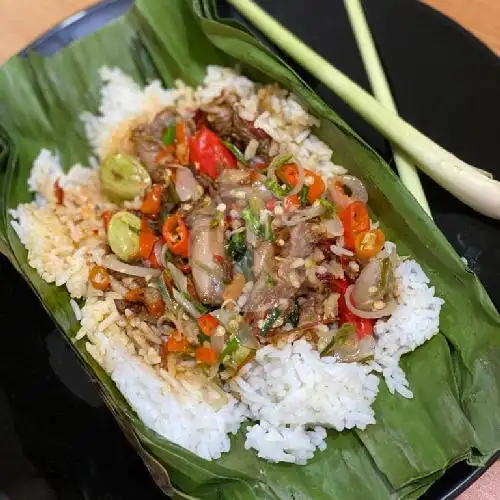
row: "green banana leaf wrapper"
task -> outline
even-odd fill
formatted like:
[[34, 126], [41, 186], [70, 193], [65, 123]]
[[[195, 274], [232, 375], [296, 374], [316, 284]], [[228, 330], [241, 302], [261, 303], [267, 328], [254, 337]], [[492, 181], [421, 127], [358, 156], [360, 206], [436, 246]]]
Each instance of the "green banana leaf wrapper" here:
[[[385, 162], [354, 132], [287, 65], [234, 20], [219, 21], [214, 3], [209, 0], [138, 0], [128, 15], [46, 59], [35, 54], [11, 59], [0, 71], [0, 249], [30, 284], [77, 353], [128, 439], [132, 442], [163, 492], [176, 498], [225, 499], [314, 499], [417, 498], [453, 463], [465, 459], [472, 464], [484, 464], [500, 447], [500, 316], [475, 275], [467, 269], [434, 223], [429, 219]], [[78, 115], [85, 110], [97, 112], [100, 84], [98, 69], [103, 65], [119, 67], [141, 84], [159, 78], [167, 88], [179, 77], [192, 86], [200, 82], [208, 64], [240, 66], [244, 74], [257, 81], [276, 82], [294, 92], [322, 123], [315, 133], [334, 149], [334, 160], [362, 179], [368, 189], [371, 209], [390, 239], [397, 243], [399, 253], [417, 259], [446, 303], [441, 313], [440, 334], [401, 360], [415, 396], [410, 400], [391, 395], [382, 381], [374, 407], [377, 423], [363, 431], [329, 432], [326, 450], [318, 453], [304, 466], [270, 463], [258, 458], [253, 450], [244, 450], [244, 434], [241, 430], [232, 440], [231, 451], [218, 460], [208, 462], [157, 435], [142, 423], [106, 374], [87, 353], [83, 342], [72, 341], [78, 327], [65, 290], [44, 282], [28, 264], [26, 252], [10, 225], [8, 210], [33, 198], [26, 187], [31, 165], [41, 147], [59, 151], [66, 169], [76, 162], [86, 163], [91, 153]]]

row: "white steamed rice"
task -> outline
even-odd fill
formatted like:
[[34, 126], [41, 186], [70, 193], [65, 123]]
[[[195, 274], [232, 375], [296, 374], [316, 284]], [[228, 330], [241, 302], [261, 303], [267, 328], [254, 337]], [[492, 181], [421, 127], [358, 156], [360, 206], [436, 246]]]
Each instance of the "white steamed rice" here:
[[[364, 428], [376, 421], [372, 406], [378, 390], [377, 372], [381, 372], [391, 392], [412, 398], [408, 382], [398, 363], [402, 355], [418, 347], [438, 331], [442, 300], [436, 297], [427, 277], [417, 262], [407, 259], [396, 269], [401, 285], [401, 305], [387, 321], [378, 321], [375, 327], [377, 342], [374, 361], [369, 365], [337, 363], [331, 358], [321, 358], [306, 341], [298, 341], [281, 349], [269, 346], [259, 350], [256, 357], [230, 385], [240, 401], [229, 395], [226, 403], [217, 409], [204, 400], [204, 394], [190, 382], [172, 377], [160, 367], [158, 354], [154, 349], [138, 351], [120, 329], [123, 321], [115, 307], [113, 292], [100, 292], [87, 288], [88, 267], [101, 260], [105, 238], [100, 221], [102, 210], [113, 206], [100, 194], [97, 170], [77, 165], [64, 175], [57, 155], [43, 149], [34, 164], [28, 186], [36, 195], [35, 202], [21, 205], [11, 212], [13, 226], [27, 250], [29, 262], [46, 281], [66, 286], [72, 298], [85, 298], [86, 304], [71, 302], [76, 317], [82, 326], [77, 338], [87, 337], [87, 349], [104, 368], [144, 423], [159, 434], [206, 459], [215, 459], [230, 448], [229, 434], [236, 432], [245, 419], [256, 421], [247, 428], [245, 446], [256, 450], [258, 455], [269, 460], [303, 464], [319, 449], [325, 449], [326, 429]], [[344, 168], [332, 163], [332, 150], [310, 132], [318, 121], [302, 108], [295, 96], [277, 88], [271, 99], [272, 110], [257, 115], [259, 91], [254, 83], [230, 69], [211, 66], [202, 85], [195, 89], [177, 81], [174, 89], [165, 90], [155, 81], [143, 89], [117, 68], [102, 68], [100, 73], [103, 83], [98, 117], [85, 112], [82, 117], [88, 139], [98, 158], [128, 147], [128, 132], [131, 125], [149, 119], [165, 106], [174, 105], [186, 116], [229, 90], [238, 96], [237, 111], [243, 119], [252, 120], [275, 140], [271, 146], [275, 153], [293, 152], [303, 164], [327, 177], [345, 172]], [[55, 206], [53, 184], [58, 179], [65, 192], [65, 206]]]

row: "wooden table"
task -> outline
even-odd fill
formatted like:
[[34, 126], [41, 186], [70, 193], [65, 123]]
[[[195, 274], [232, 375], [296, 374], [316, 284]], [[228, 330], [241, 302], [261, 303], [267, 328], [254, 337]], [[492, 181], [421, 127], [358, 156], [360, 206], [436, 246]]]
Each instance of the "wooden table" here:
[[[87, 0], [0, 0], [0, 30], [2, 42], [0, 46], [0, 64], [10, 56], [24, 47], [31, 41], [59, 21], [95, 2]], [[500, 0], [423, 0], [424, 2], [445, 13], [466, 27], [500, 56]]]
[[[0, 0], [0, 30], [2, 42], [0, 46], [0, 64], [25, 46], [39, 35], [61, 20], [95, 2], [84, 0]], [[450, 16], [471, 31], [494, 51], [500, 55], [500, 0], [423, 0], [428, 4]], [[460, 497], [460, 500], [496, 500], [500, 498], [500, 463], [496, 463], [488, 472]]]

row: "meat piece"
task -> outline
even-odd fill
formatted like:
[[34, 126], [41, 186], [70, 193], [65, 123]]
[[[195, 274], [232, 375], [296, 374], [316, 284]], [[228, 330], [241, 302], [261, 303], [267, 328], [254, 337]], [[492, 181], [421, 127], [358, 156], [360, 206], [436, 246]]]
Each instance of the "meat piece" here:
[[271, 139], [264, 130], [254, 127], [253, 123], [242, 118], [236, 113], [234, 113], [233, 122], [234, 129], [232, 135], [246, 147], [251, 140], [254, 139], [258, 141], [257, 155], [267, 158], [271, 143]]
[[254, 127], [252, 122], [241, 118], [238, 113], [234, 111], [233, 104], [231, 95], [226, 95], [218, 105], [202, 108], [206, 115], [207, 121], [211, 129], [221, 137], [230, 138], [233, 142], [237, 142], [242, 149], [245, 149], [249, 142], [253, 139], [257, 140], [259, 144], [257, 154], [267, 157], [271, 142], [270, 137], [262, 130]]
[[160, 141], [151, 137], [148, 125], [140, 125], [132, 131], [132, 138], [135, 144], [135, 153], [139, 158], [141, 163], [148, 171], [152, 178], [153, 182], [162, 182], [165, 168], [164, 166], [159, 164], [156, 160], [158, 154], [162, 148]]
[[175, 123], [175, 116], [170, 108], [165, 108], [157, 114], [149, 126], [149, 132], [151, 136], [158, 140], [162, 140], [165, 131], [171, 124]]
[[306, 280], [306, 271], [304, 266], [294, 267], [295, 258], [289, 258], [284, 260], [280, 260], [276, 273], [280, 280], [292, 286], [296, 289], [300, 289]]
[[240, 187], [241, 186], [247, 186], [251, 184], [250, 176], [251, 170], [235, 169], [224, 169], [218, 178], [216, 183], [220, 191], [223, 191]]
[[318, 323], [322, 321], [324, 312], [324, 297], [320, 294], [310, 294], [306, 299], [301, 305], [301, 310], [299, 322], [299, 326], [306, 325], [314, 323]]
[[224, 137], [230, 137], [233, 130], [233, 109], [229, 105], [225, 105], [213, 106], [202, 109], [206, 112], [206, 119], [211, 129], [218, 135]]
[[[142, 124], [137, 126], [132, 132], [132, 138], [136, 147], [136, 153], [139, 157], [141, 162], [151, 175], [153, 182], [160, 182], [164, 181], [165, 164], [159, 164], [156, 160], [158, 153], [163, 149], [162, 140], [165, 131], [175, 120], [175, 116], [170, 108], [166, 108], [158, 113], [150, 124]], [[174, 162], [174, 157], [170, 156], [163, 159], [168, 162]]]
[[258, 278], [263, 271], [269, 271], [272, 267], [273, 263], [274, 251], [274, 245], [270, 242], [262, 242], [254, 249], [253, 256], [253, 265], [252, 270], [255, 278]]
[[221, 200], [226, 204], [234, 202], [238, 203], [242, 207], [247, 205], [247, 199], [251, 196], [256, 196], [263, 200], [265, 203], [273, 198], [272, 194], [263, 184], [256, 184], [253, 186], [241, 186], [223, 191], [222, 190], [218, 192]]
[[244, 308], [247, 313], [251, 313], [253, 319], [256, 321], [265, 317], [270, 310], [276, 307], [280, 307], [284, 298], [287, 302], [296, 295], [297, 289], [289, 284], [279, 279], [270, 278], [269, 273], [262, 273], [253, 288], [248, 301]]
[[301, 222], [293, 227], [290, 232], [290, 240], [288, 245], [284, 249], [283, 254], [291, 258], [306, 258], [312, 254], [318, 235], [316, 232], [312, 231], [311, 225], [304, 222]]
[[224, 229], [220, 224], [211, 229], [210, 224], [212, 218], [204, 215], [197, 215], [191, 218], [190, 243], [190, 263], [192, 270], [193, 278], [198, 296], [203, 303], [217, 305], [223, 303], [224, 275], [223, 260], [226, 260], [224, 241]]
[[220, 199], [227, 204], [231, 204], [235, 202], [243, 207], [247, 204], [247, 199], [251, 196], [255, 196], [261, 199], [264, 203], [273, 198], [272, 194], [261, 182], [252, 182], [251, 170], [239, 169], [224, 169], [221, 173], [217, 180], [216, 185]]
[[140, 314], [143, 309], [143, 305], [141, 303], [137, 302], [132, 302], [121, 299], [115, 299], [115, 305], [117, 309], [120, 314], [124, 314], [126, 309], [130, 310], [133, 314], [137, 315]]

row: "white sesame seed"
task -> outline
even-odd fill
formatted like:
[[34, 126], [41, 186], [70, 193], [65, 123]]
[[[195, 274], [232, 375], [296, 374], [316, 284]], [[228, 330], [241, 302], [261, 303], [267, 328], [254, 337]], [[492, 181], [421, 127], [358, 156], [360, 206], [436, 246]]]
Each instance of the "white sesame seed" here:
[[277, 318], [275, 322], [273, 323], [273, 327], [275, 328], [280, 326], [284, 323], [284, 319], [282, 317], [278, 317], [280, 318]]
[[226, 208], [226, 205], [223, 203], [219, 203], [216, 208], [217, 210], [217, 211], [221, 212], [225, 212]]
[[376, 293], [378, 291], [378, 287], [376, 286], [371, 286], [368, 288], [368, 292], [372, 294]]
[[187, 203], [181, 206], [182, 210], [187, 211], [191, 210], [192, 209], [192, 205]]
[[279, 205], [277, 205], [274, 210], [275, 215], [283, 215], [284, 213], [283, 207], [282, 207]]
[[284, 246], [285, 242], [283, 239], [279, 239], [278, 238], [277, 243], [279, 246]]
[[308, 186], [310, 186], [314, 184], [314, 177], [310, 176], [306, 176], [304, 180], [304, 184]]
[[380, 300], [376, 300], [373, 305], [374, 309], [379, 310], [383, 309], [386, 305], [384, 301]]
[[317, 261], [322, 261], [326, 258], [325, 257], [323, 253], [319, 248], [316, 248], [314, 252], [314, 257], [316, 260]]
[[298, 268], [302, 266], [304, 266], [305, 262], [304, 259], [300, 258], [297, 258], [292, 262], [291, 267], [293, 269]]
[[239, 218], [239, 212], [237, 210], [233, 209], [230, 212], [230, 216], [234, 218]]
[[358, 263], [354, 261], [350, 261], [349, 263], [349, 267], [352, 271], [356, 272], [359, 271], [360, 268]]
[[225, 328], [221, 325], [217, 326], [214, 332], [215, 336], [224, 336], [225, 332]]
[[316, 263], [313, 257], [308, 257], [305, 261], [305, 267], [308, 268], [308, 269], [313, 267], [316, 266]]
[[286, 309], [288, 307], [289, 303], [288, 299], [282, 298], [279, 301], [279, 306], [280, 304], [281, 308]]
[[240, 308], [244, 306], [248, 300], [248, 296], [244, 295], [241, 295], [237, 300], [237, 304]]

